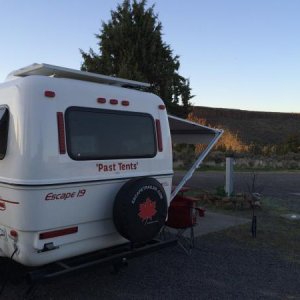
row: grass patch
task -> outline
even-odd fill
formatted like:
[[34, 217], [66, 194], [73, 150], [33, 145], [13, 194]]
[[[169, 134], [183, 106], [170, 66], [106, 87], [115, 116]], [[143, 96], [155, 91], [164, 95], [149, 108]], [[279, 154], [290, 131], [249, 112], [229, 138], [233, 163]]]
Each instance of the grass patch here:
[[[264, 247], [279, 252], [281, 256], [287, 260], [300, 263], [300, 220], [290, 220], [283, 217], [282, 215], [290, 213], [300, 213], [300, 200], [299, 202], [299, 206], [292, 212], [287, 202], [281, 199], [269, 198], [266, 197], [262, 199], [262, 207], [255, 209], [255, 214], [257, 217], [257, 234], [256, 238], [253, 238], [251, 232], [251, 223], [230, 228], [222, 231], [222, 234], [241, 243], [247, 247]], [[234, 209], [233, 206], [228, 206], [224, 207], [220, 205], [214, 205], [210, 203], [200, 202], [198, 203], [207, 210], [244, 218], [252, 219], [252, 209], [248, 208], [238, 208]], [[188, 194], [197, 197], [201, 191], [194, 190], [188, 192]]]
[[257, 247], [266, 247], [277, 251], [288, 260], [300, 263], [300, 242], [299, 238], [300, 234], [300, 221], [291, 221], [280, 216], [267, 213], [263, 210], [258, 212], [257, 213], [257, 238], [252, 238], [249, 224], [231, 228], [224, 231], [225, 235], [233, 239], [244, 243], [248, 246]]

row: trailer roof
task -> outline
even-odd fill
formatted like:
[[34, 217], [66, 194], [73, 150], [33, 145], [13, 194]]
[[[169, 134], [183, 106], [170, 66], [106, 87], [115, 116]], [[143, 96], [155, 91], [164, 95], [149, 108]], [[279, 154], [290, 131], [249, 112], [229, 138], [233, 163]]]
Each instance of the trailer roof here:
[[33, 75], [51, 76], [61, 78], [66, 78], [94, 82], [123, 87], [145, 88], [150, 86], [150, 84], [131, 80], [98, 74], [93, 73], [89, 72], [76, 70], [42, 63], [41, 64], [35, 63], [31, 65], [11, 72], [8, 76], [8, 79], [14, 76], [23, 77]]

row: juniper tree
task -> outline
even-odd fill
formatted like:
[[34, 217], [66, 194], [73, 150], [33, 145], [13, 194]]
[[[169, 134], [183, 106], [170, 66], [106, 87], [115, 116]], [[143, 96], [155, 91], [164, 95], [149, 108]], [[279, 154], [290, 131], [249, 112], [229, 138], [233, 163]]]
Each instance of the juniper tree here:
[[147, 0], [136, 1], [126, 0], [121, 4], [119, 4], [115, 10], [111, 12], [111, 18], [107, 23], [103, 22], [100, 29], [100, 33], [95, 35], [98, 41], [99, 53], [91, 49], [87, 53], [80, 49], [83, 59], [82, 70], [104, 74], [139, 81], [151, 83], [149, 90], [162, 98], [171, 114], [186, 117], [189, 109], [191, 96], [191, 91], [189, 80], [179, 74], [179, 70], [180, 64], [178, 55], [174, 55], [171, 47], [162, 41], [162, 24], [158, 19], [158, 15], [154, 13], [154, 6], [147, 7]]

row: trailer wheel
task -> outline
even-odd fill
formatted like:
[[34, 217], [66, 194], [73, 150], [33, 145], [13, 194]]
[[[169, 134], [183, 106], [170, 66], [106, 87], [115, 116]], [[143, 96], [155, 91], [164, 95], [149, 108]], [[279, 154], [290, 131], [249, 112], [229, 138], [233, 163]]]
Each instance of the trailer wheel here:
[[165, 222], [167, 214], [167, 201], [165, 192], [163, 187], [155, 178], [141, 178], [131, 180], [124, 184], [116, 196], [113, 209], [113, 218], [116, 228], [121, 235], [132, 242], [147, 242], [154, 238], [158, 233]]

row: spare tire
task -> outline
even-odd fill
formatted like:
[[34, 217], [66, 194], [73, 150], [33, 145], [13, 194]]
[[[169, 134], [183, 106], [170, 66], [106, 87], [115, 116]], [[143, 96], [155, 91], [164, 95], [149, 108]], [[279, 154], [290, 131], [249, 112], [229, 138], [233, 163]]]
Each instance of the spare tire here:
[[113, 218], [116, 229], [122, 236], [132, 242], [147, 242], [154, 238], [158, 233], [165, 222], [167, 214], [167, 198], [163, 187], [155, 178], [141, 178], [139, 179], [133, 179], [124, 184], [116, 196], [113, 209]]

